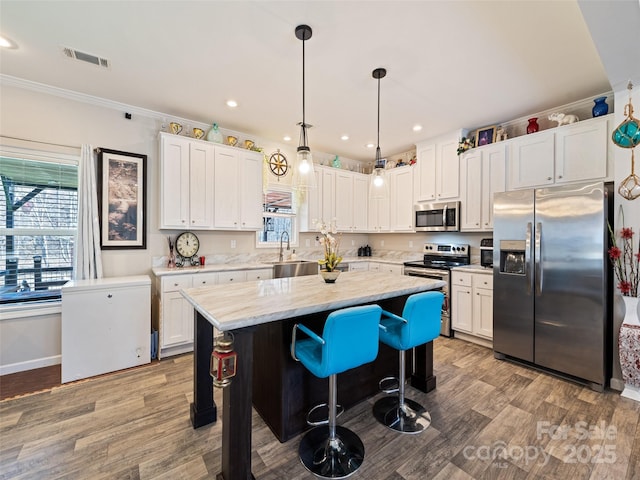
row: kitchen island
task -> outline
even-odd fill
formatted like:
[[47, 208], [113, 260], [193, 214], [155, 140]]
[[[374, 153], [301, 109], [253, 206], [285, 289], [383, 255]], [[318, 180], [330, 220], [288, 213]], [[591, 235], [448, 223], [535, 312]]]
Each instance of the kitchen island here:
[[[334, 310], [352, 306], [375, 303], [386, 306], [396, 313], [400, 313], [406, 297], [411, 294], [443, 287], [445, 282], [424, 278], [405, 276], [390, 276], [384, 273], [360, 272], [346, 272], [341, 275], [335, 284], [325, 284], [320, 276], [313, 276], [265, 280], [232, 285], [218, 285], [184, 290], [183, 295], [195, 308], [194, 383], [194, 401], [191, 407], [191, 418], [194, 428], [216, 421], [217, 408], [213, 400], [213, 383], [209, 373], [210, 359], [213, 348], [213, 328], [232, 332], [234, 337], [234, 349], [237, 355], [236, 374], [231, 383], [223, 392], [222, 471], [217, 479], [230, 480], [248, 480], [252, 478], [251, 469], [251, 420], [253, 396], [254, 336], [260, 326], [274, 322], [295, 321], [309, 316], [326, 315]], [[432, 344], [428, 345], [418, 362], [422, 367], [419, 372], [425, 389], [436, 386], [432, 373]], [[273, 343], [274, 352], [286, 351], [287, 345]], [[270, 382], [272, 378], [265, 378], [263, 382]]]

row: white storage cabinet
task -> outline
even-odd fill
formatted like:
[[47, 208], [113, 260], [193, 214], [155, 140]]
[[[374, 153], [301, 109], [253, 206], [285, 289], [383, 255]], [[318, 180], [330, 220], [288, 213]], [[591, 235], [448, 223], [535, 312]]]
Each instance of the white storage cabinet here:
[[133, 276], [88, 280], [69, 281], [62, 289], [62, 383], [73, 381], [144, 364], [150, 363], [151, 307], [151, 279], [147, 276]]

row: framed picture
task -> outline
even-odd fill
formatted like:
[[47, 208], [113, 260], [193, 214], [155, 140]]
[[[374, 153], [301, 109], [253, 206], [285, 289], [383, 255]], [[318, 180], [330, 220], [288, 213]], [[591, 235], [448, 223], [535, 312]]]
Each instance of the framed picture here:
[[476, 146], [481, 146], [490, 144], [495, 142], [496, 138], [495, 139], [496, 133], [496, 126], [488, 126], [490, 127], [485, 127], [477, 130], [476, 135]]
[[102, 249], [146, 249], [146, 168], [147, 156], [138, 154], [100, 148], [98, 148], [98, 176], [97, 181], [99, 217]]

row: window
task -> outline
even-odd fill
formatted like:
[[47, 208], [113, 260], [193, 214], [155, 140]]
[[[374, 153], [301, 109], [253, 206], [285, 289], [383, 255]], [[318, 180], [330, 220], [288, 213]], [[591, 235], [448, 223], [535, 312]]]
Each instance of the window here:
[[74, 260], [74, 243], [77, 230], [78, 204], [77, 188], [78, 184], [78, 160], [68, 155], [43, 153], [36, 154], [0, 147], [0, 230], [0, 304], [54, 299], [61, 298], [60, 287], [71, 279]]
[[287, 235], [283, 235], [285, 231], [289, 236], [289, 241], [290, 245], [297, 245], [297, 239], [296, 216], [293, 201], [293, 195], [291, 190], [280, 190], [270, 189], [263, 196], [263, 229], [257, 232], [257, 247], [279, 247], [282, 237], [287, 242]]

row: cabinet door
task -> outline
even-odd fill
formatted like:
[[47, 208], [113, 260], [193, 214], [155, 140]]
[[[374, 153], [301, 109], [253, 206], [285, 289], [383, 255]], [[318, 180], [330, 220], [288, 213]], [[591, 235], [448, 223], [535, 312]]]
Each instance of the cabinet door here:
[[477, 150], [463, 155], [461, 159], [461, 177], [463, 188], [463, 202], [461, 212], [461, 229], [466, 230], [476, 230], [481, 228], [482, 202], [482, 191], [484, 186], [483, 169], [483, 156], [482, 151]]
[[529, 136], [514, 138], [511, 143], [511, 149], [509, 157], [509, 185], [510, 189], [528, 188], [531, 187], [549, 185], [554, 182], [554, 132], [541, 132]]
[[607, 143], [608, 139], [607, 118], [590, 120], [562, 127], [556, 130], [556, 163], [555, 167], [556, 183], [570, 182], [606, 178], [607, 174]]
[[240, 192], [240, 228], [248, 230], [262, 230], [262, 178], [263, 170], [262, 165], [263, 159], [262, 154], [251, 152], [243, 152], [241, 155], [241, 164], [242, 170], [238, 187]]
[[161, 329], [162, 335], [161, 340], [162, 342], [161, 347], [165, 347], [193, 341], [193, 328], [194, 318], [193, 309], [187, 300], [182, 296], [180, 292], [163, 293], [162, 304], [162, 322]]
[[222, 272], [218, 273], [218, 280], [219, 284], [232, 283], [239, 283], [247, 281], [247, 276], [245, 271], [229, 271], [227, 272]]
[[[351, 231], [353, 228], [353, 212], [354, 208], [353, 195], [353, 176], [350, 172], [344, 171], [338, 171], [335, 175], [335, 204], [337, 207], [335, 210], [336, 225], [339, 231]], [[324, 219], [326, 221], [331, 219]]]
[[451, 297], [452, 304], [451, 308], [452, 322], [452, 329], [468, 333], [473, 333], [473, 310], [472, 291], [471, 287], [453, 285]]
[[160, 199], [160, 228], [189, 228], [189, 183], [190, 179], [189, 158], [189, 140], [175, 136], [161, 136], [160, 171], [161, 190]]
[[323, 207], [323, 176], [321, 168], [315, 167], [316, 188], [307, 189], [306, 194], [306, 217], [301, 219], [301, 227], [300, 231], [315, 231], [315, 227], [314, 222], [323, 218], [322, 205]]
[[335, 200], [336, 196], [335, 181], [335, 169], [325, 168], [321, 170], [322, 180], [322, 195], [321, 199], [322, 203], [322, 217], [316, 220], [322, 220], [327, 224], [332, 222], [336, 217]]
[[417, 163], [418, 173], [415, 178], [415, 200], [420, 201], [432, 200], [436, 199], [436, 147], [433, 143], [432, 145], [419, 145], [417, 149]]
[[190, 154], [189, 163], [190, 170], [189, 193], [190, 228], [209, 228], [213, 227], [214, 208], [214, 146], [203, 142], [191, 142], [189, 150]]
[[[474, 318], [474, 333], [481, 336], [492, 339], [493, 335], [493, 292], [491, 289], [479, 288], [474, 288], [473, 310]], [[477, 278], [481, 276], [476, 276]]]
[[349, 271], [368, 271], [369, 269], [369, 263], [367, 262], [357, 262], [355, 263], [349, 263]]
[[459, 198], [460, 194], [459, 185], [459, 156], [457, 155], [458, 139], [452, 139], [437, 145], [436, 166], [435, 172], [436, 178], [436, 192], [438, 200], [451, 199]]
[[354, 174], [353, 185], [353, 232], [364, 232], [367, 230], [368, 222], [368, 202], [369, 178], [370, 177], [358, 174]]
[[273, 274], [272, 269], [259, 269], [257, 270], [250, 270], [246, 271], [246, 277], [247, 281], [251, 281], [271, 279]]
[[391, 228], [394, 231], [403, 231], [408, 232], [413, 231], [413, 170], [408, 167], [402, 167], [389, 172], [390, 190]]
[[214, 161], [215, 166], [214, 181], [214, 224], [216, 228], [227, 229], [233, 229], [238, 228], [239, 217], [238, 186], [240, 181], [240, 177], [238, 155], [232, 148], [216, 147]]
[[383, 232], [390, 230], [390, 203], [388, 199], [380, 198], [374, 198], [369, 200], [369, 218], [368, 231]]
[[486, 230], [493, 230], [493, 197], [495, 193], [506, 191], [506, 158], [504, 145], [495, 145], [487, 148], [483, 150], [482, 167], [482, 195], [481, 216], [482, 228]]

